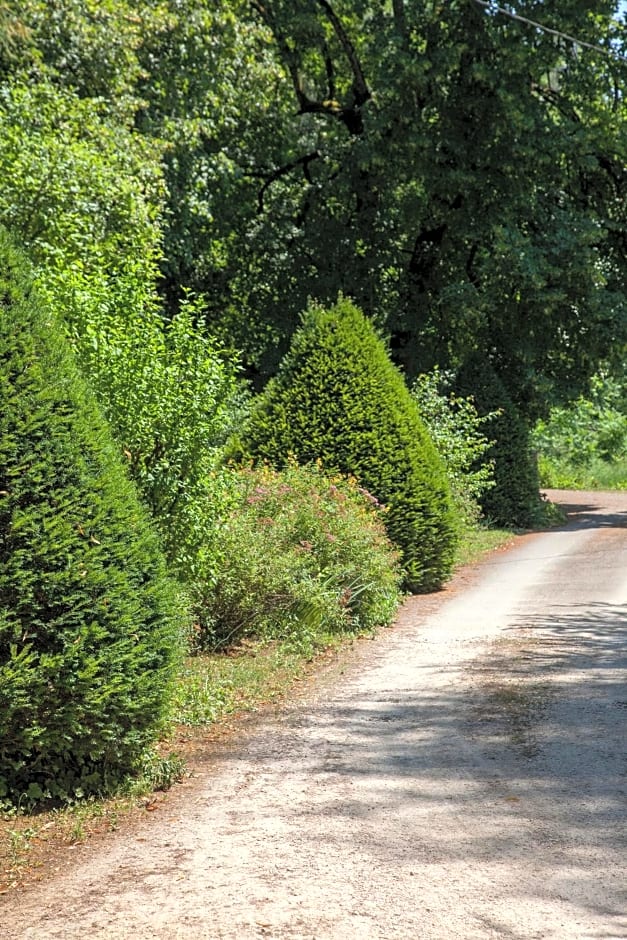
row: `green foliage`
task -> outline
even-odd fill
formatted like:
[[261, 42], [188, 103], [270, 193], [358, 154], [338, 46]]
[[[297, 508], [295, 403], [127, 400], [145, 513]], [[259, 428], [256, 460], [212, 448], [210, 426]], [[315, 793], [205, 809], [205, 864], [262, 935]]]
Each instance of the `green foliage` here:
[[627, 490], [627, 457], [610, 462], [595, 458], [589, 464], [577, 466], [562, 460], [548, 458], [540, 454], [538, 464], [540, 480], [543, 487], [558, 489], [589, 490]]
[[456, 385], [459, 394], [472, 396], [480, 416], [491, 414], [490, 435], [495, 441], [485, 455], [494, 462], [494, 487], [484, 493], [481, 500], [482, 509], [489, 521], [502, 526], [528, 527], [538, 519], [540, 502], [536, 461], [532, 452], [529, 432], [526, 425], [508, 395], [502, 382], [488, 361], [477, 354], [468, 360], [457, 376]]
[[105, 789], [133, 769], [163, 724], [181, 639], [182, 611], [179, 599], [166, 576], [163, 558], [104, 422], [78, 374], [56, 320], [34, 295], [22, 262], [2, 234], [0, 244], [0, 395], [3, 405], [0, 415], [0, 795], [35, 800], [47, 797], [65, 799]]
[[[273, 373], [309, 297], [329, 305], [342, 290], [392, 336], [394, 354], [413, 376], [437, 363], [454, 372], [476, 346], [487, 350], [519, 411], [534, 420], [549, 396], [572, 397], [585, 383], [601, 357], [621, 355], [626, 336], [624, 202], [626, 153], [625, 30], [616, 19], [617, 0], [600, 0], [594, 7], [577, 0], [555, 9], [537, 6], [540, 21], [616, 53], [603, 56], [473, 3], [323, 3], [270, 1], [248, 4], [185, 3], [176, 26], [156, 37], [148, 67], [148, 118], [155, 133], [177, 121], [177, 142], [167, 171], [173, 207], [166, 267], [169, 290], [178, 282], [215, 296], [210, 309], [216, 327], [235, 337], [264, 378]], [[175, 96], [174, 74], [189, 94]], [[202, 18], [215, 29], [196, 29]]]
[[589, 394], [580, 397], [568, 407], [554, 408], [547, 419], [538, 421], [533, 434], [534, 444], [542, 455], [550, 460], [561, 461], [574, 467], [582, 467], [597, 459], [611, 463], [627, 456], [627, 404], [624, 391], [616, 381], [598, 374], [592, 381]]
[[481, 514], [481, 499], [494, 485], [494, 462], [486, 456], [491, 444], [483, 429], [497, 416], [498, 411], [479, 416], [472, 397], [462, 397], [451, 391], [443, 391], [444, 380], [440, 370], [436, 368], [430, 372], [419, 376], [412, 389], [412, 394], [432, 440], [444, 462], [458, 516], [467, 526], [476, 524]]
[[553, 408], [547, 419], [538, 421], [533, 432], [533, 442], [539, 453], [539, 464], [542, 485], [565, 488], [598, 487], [627, 488], [627, 403], [623, 385], [605, 374], [599, 374], [594, 377], [588, 394], [580, 397], [569, 406]]
[[[235, 362], [196, 324], [203, 321], [204, 307], [200, 301], [184, 298], [176, 315], [165, 324], [155, 288], [160, 244], [159, 214], [163, 194], [159, 161], [160, 147], [133, 129], [134, 105], [112, 111], [113, 87], [104, 95], [105, 68], [98, 78], [99, 64], [90, 60], [89, 49], [107, 46], [105, 23], [122, 14], [124, 3], [113, 0], [102, 6], [70, 0], [54, 7], [31, 0], [26, 11], [46, 64], [41, 80], [31, 83], [17, 73], [0, 102], [0, 219], [11, 227], [35, 265], [39, 292], [67, 326], [72, 343], [139, 489], [158, 526], [170, 566], [186, 581], [194, 580], [196, 554], [208, 520], [196, 511], [205, 494], [205, 479], [212, 466], [215, 448], [228, 433], [228, 423], [236, 418]], [[109, 54], [121, 55], [121, 36], [114, 37]], [[65, 33], [74, 35], [65, 52], [69, 65], [62, 68]], [[99, 90], [104, 97], [87, 97]]]
[[227, 646], [249, 636], [291, 640], [299, 646], [308, 646], [323, 635], [340, 631], [369, 629], [391, 622], [398, 606], [400, 570], [396, 553], [389, 543], [376, 501], [354, 481], [328, 476], [314, 467], [303, 469], [290, 462], [281, 472], [266, 467], [230, 471], [232, 500], [231, 509], [206, 536], [204, 575], [198, 580], [203, 618], [199, 644], [206, 649]]
[[123, 114], [131, 104], [141, 72], [136, 52], [142, 41], [142, 35], [151, 30], [151, 19], [142, 0], [137, 0], [132, 5], [126, 0], [3, 0], [9, 14], [17, 18], [29, 40], [31, 69], [45, 75], [57, 85], [74, 90], [81, 98], [99, 99], [118, 114]]
[[277, 375], [260, 397], [242, 436], [245, 455], [280, 465], [293, 455], [301, 464], [320, 460], [325, 468], [353, 475], [387, 508], [386, 527], [391, 539], [400, 547], [409, 590], [424, 591], [439, 587], [451, 570], [456, 539], [454, 518], [444, 469], [400, 374], [392, 365], [375, 330], [355, 306], [343, 299], [330, 311], [314, 306], [308, 310]]
[[[138, 340], [138, 321], [156, 319], [155, 285], [160, 244], [158, 220], [162, 190], [157, 148], [137, 135], [130, 125], [132, 114], [112, 117], [103, 101], [79, 97], [72, 89], [56, 87], [50, 80], [34, 80], [18, 72], [0, 94], [0, 222], [12, 232], [33, 263], [39, 291], [49, 308], [67, 324], [84, 363], [87, 345], [93, 360], [99, 359], [98, 343], [111, 332], [123, 333], [126, 325]], [[101, 401], [104, 382], [97, 381]]]
[[186, 298], [174, 319], [165, 324], [153, 305], [140, 305], [121, 320], [115, 310], [84, 320], [75, 340], [104, 412], [125, 455], [132, 476], [159, 529], [169, 563], [179, 576], [190, 583], [196, 576], [197, 553], [218, 506], [212, 507], [211, 517], [207, 518], [207, 499], [216, 498], [216, 484], [211, 479], [219, 446], [223, 444], [244, 406], [244, 395], [237, 382], [237, 365], [201, 327], [203, 304], [199, 299]]
[[215, 3], [204, 0], [179, 0], [167, 4], [167, 15], [161, 15], [158, 28], [147, 33], [139, 54], [146, 76], [139, 90], [145, 103], [137, 123], [143, 133], [168, 142], [164, 155], [164, 173], [168, 189], [168, 207], [164, 222], [163, 289], [170, 313], [177, 308], [182, 288], [206, 295], [211, 329], [246, 353], [249, 362], [257, 360], [261, 350], [275, 364], [277, 341], [285, 338], [285, 324], [276, 325], [255, 312], [273, 302], [279, 310], [288, 292], [275, 275], [285, 269], [286, 245], [293, 236], [293, 219], [298, 206], [289, 194], [284, 204], [268, 190], [268, 212], [260, 212], [260, 189], [283, 159], [283, 139], [276, 139], [281, 124], [298, 125], [291, 99], [280, 91], [289, 85], [282, 64], [277, 60], [269, 31], [250, 15], [250, 5], [244, 0]]
[[0, 98], [0, 221], [18, 237], [36, 265], [57, 271], [57, 277], [74, 272], [85, 277], [102, 270], [107, 274], [111, 305], [117, 302], [117, 283], [130, 263], [141, 269], [144, 281], [153, 282], [161, 232], [157, 223], [163, 194], [157, 146], [133, 132], [131, 112], [124, 120], [112, 118], [101, 100], [81, 99], [72, 90], [62, 89], [45, 80], [35, 82], [27, 75], [17, 74], [7, 83]]

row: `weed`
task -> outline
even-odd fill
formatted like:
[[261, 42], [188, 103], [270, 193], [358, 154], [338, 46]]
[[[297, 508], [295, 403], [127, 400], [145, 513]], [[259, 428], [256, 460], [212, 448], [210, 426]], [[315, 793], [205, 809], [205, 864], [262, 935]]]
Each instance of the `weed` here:
[[8, 852], [10, 864], [12, 869], [16, 870], [20, 868], [26, 859], [31, 849], [33, 839], [36, 834], [36, 830], [31, 827], [23, 829], [13, 829], [9, 830], [9, 841]]

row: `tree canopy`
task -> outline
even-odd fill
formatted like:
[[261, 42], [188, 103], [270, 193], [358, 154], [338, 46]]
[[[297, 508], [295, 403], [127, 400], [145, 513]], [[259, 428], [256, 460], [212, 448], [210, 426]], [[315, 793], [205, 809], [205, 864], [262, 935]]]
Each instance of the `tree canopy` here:
[[600, 359], [621, 358], [626, 335], [625, 276], [625, 28], [614, 2], [570, 2], [551, 12], [533, 3], [517, 3], [516, 13], [543, 22], [544, 30], [473, 0], [422, 4], [357, 2], [353, 0], [234, 2], [214, 7], [206, 3], [173, 4], [138, 54], [146, 70], [140, 128], [168, 140], [166, 164], [170, 206], [165, 232], [164, 289], [175, 306], [182, 284], [210, 294], [213, 325], [240, 346], [262, 378], [273, 373], [309, 297], [332, 303], [340, 290], [386, 328], [398, 360], [413, 374], [435, 364], [454, 369], [476, 349], [485, 350], [518, 406], [532, 416], [552, 397], [569, 397], [584, 385]]
[[[321, 1], [317, 3], [253, 3], [262, 22], [271, 32], [290, 87], [281, 90], [291, 96], [300, 121], [295, 137], [293, 122], [282, 124], [285, 151], [265, 177], [259, 216], [271, 216], [295, 199], [291, 226], [280, 246], [291, 261], [279, 274], [299, 309], [305, 295], [332, 295], [341, 288], [371, 313], [381, 310], [399, 358], [412, 373], [437, 363], [454, 368], [475, 349], [486, 350], [519, 406], [532, 413], [549, 393], [569, 394], [625, 337], [625, 170], [626, 144], [624, 96], [625, 62], [618, 54], [626, 32], [615, 20], [616, 3], [564, 4], [552, 14], [534, 4], [519, 4], [516, 8], [598, 47], [598, 51], [509, 19], [474, 2], [381, 5]], [[278, 246], [268, 238], [269, 252]]]
[[554, 402], [578, 395], [600, 363], [622, 362], [627, 334], [625, 197], [627, 136], [625, 125], [626, 27], [617, 0], [569, 0], [553, 10], [529, 0], [504, 8], [477, 0], [375, 3], [370, 0], [231, 0], [217, 5], [204, 0], [145, 2], [78, 0], [5, 0], [0, 6], [0, 56], [4, 137], [0, 216], [36, 253], [81, 267], [88, 262], [118, 292], [120, 258], [162, 295], [166, 317], [174, 315], [188, 288], [204, 295], [208, 329], [244, 353], [250, 372], [262, 384], [275, 372], [309, 298], [333, 304], [340, 291], [357, 303], [388, 337], [395, 357], [411, 376], [436, 365], [454, 373], [476, 350], [484, 353], [517, 407], [530, 420]]

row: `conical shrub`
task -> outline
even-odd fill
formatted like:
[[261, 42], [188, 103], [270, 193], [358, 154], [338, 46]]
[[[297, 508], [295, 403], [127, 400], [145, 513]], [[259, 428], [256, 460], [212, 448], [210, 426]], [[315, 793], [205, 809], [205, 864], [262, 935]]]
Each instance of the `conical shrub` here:
[[134, 766], [162, 725], [182, 634], [182, 609], [173, 585], [168, 580], [160, 550], [122, 465], [107, 428], [74, 365], [61, 330], [33, 294], [23, 261], [0, 231], [0, 796], [15, 799], [65, 798], [106, 789]]
[[315, 306], [307, 311], [275, 378], [271, 380], [258, 402], [233, 452], [245, 459], [263, 460], [280, 467], [293, 455], [300, 463], [320, 461], [325, 468], [351, 475], [387, 508], [386, 525], [390, 538], [401, 548], [407, 588], [416, 592], [438, 588], [451, 571], [456, 539], [456, 528], [445, 471], [402, 378], [389, 359], [385, 348], [370, 322], [349, 301], [342, 299], [329, 311]]
[[522, 527], [532, 525], [538, 513], [539, 500], [539, 483], [536, 462], [532, 452], [528, 428], [512, 401], [504, 385], [489, 362], [482, 356], [475, 354], [469, 358], [460, 371], [456, 381], [456, 388], [460, 394], [472, 396], [479, 415], [498, 412], [487, 427], [487, 436], [495, 441], [492, 446], [483, 457], [494, 462], [494, 487], [486, 491], [481, 498], [481, 506], [484, 516], [496, 525]]

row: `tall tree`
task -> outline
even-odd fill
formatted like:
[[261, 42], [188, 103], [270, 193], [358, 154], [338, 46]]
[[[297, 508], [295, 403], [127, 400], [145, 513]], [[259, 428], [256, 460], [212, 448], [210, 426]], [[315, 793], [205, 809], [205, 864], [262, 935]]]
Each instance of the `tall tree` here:
[[388, 329], [397, 356], [412, 373], [438, 362], [453, 369], [476, 348], [486, 350], [520, 408], [533, 416], [549, 395], [568, 396], [584, 383], [598, 361], [625, 344], [625, 178], [625, 28], [616, 17], [617, 2], [599, 0], [591, 6], [572, 0], [551, 12], [531, 1], [517, 4], [517, 15], [544, 23], [546, 30], [475, 1], [375, 4], [368, 0], [252, 0], [248, 3], [233, 1], [216, 14], [208, 3], [193, 4], [198, 27], [190, 44], [191, 20], [183, 14], [156, 41], [150, 85], [161, 88], [154, 75], [167, 76], [170, 92], [153, 94], [147, 113], [156, 129], [170, 114], [195, 137], [191, 148], [181, 134], [169, 167], [173, 218], [166, 269], [170, 292], [182, 282], [214, 293], [215, 326], [232, 334], [263, 373], [272, 372], [309, 296], [329, 303], [342, 289]]
[[[534, 4], [518, 4], [518, 11], [543, 19], [550, 33], [471, 1], [438, 4], [377, 6], [364, 2], [270, 3], [252, 4], [273, 34], [303, 122], [313, 115], [327, 130], [326, 144], [312, 170], [313, 179], [301, 201], [301, 258], [293, 250], [291, 262], [309, 293], [342, 288], [372, 312], [375, 298], [382, 305], [400, 357], [412, 372], [437, 362], [454, 367], [475, 348], [486, 349], [522, 409], [533, 414], [549, 390], [567, 393], [587, 378], [598, 360], [624, 342], [626, 306], [623, 285], [626, 261], [624, 187], [627, 146], [623, 89], [627, 69], [617, 53], [624, 47], [624, 29], [615, 21], [616, 3], [565, 4], [553, 15]], [[293, 263], [308, 254], [314, 266]], [[573, 34], [590, 46], [575, 43], [564, 34]]]

